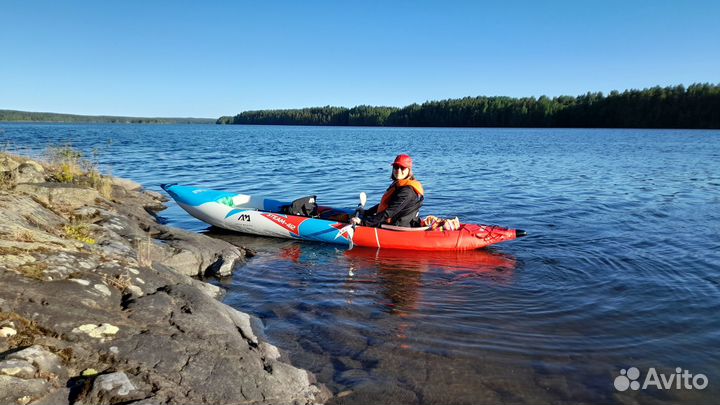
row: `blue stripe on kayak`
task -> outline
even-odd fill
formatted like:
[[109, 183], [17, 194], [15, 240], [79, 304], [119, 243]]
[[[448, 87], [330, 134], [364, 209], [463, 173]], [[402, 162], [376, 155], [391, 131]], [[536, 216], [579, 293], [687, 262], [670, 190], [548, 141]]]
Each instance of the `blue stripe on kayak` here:
[[226, 219], [236, 214], [237, 214], [248, 211], [247, 209], [233, 209], [225, 216], [225, 220]]
[[[229, 192], [206, 189], [188, 186], [173, 185], [164, 189], [174, 199], [178, 202], [190, 206], [196, 207], [209, 202], [217, 202], [225, 205], [232, 206], [231, 199], [239, 194]], [[290, 204], [287, 202], [270, 199], [264, 199], [263, 203], [265, 211], [276, 212], [280, 212], [282, 206]]]
[[227, 198], [231, 199], [238, 193], [233, 193], [199, 188], [195, 187], [174, 185], [165, 189], [177, 202], [190, 206], [196, 207], [209, 202], [218, 202], [223, 199]]
[[337, 222], [312, 218], [300, 224], [299, 233], [301, 238], [311, 240], [337, 244], [347, 245], [348, 241], [343, 237], [335, 238], [339, 231], [331, 225], [338, 223]]

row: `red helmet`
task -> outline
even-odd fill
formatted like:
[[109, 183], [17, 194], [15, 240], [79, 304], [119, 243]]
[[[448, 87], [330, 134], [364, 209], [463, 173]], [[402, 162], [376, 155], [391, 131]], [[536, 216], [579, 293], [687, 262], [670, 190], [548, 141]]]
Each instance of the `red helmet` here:
[[413, 162], [412, 159], [409, 155], [405, 154], [401, 154], [397, 156], [392, 164], [394, 166], [400, 166], [404, 168], [410, 168], [411, 170]]

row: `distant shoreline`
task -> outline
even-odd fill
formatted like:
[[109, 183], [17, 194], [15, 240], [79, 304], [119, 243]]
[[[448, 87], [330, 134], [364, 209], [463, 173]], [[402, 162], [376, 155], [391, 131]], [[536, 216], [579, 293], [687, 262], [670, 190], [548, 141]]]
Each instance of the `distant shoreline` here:
[[250, 125], [356, 126], [381, 127], [537, 128], [608, 128], [691, 129], [720, 129], [720, 84], [696, 83], [686, 87], [682, 85], [663, 87], [657, 86], [640, 90], [613, 91], [606, 95], [601, 92], [589, 92], [580, 96], [536, 97], [477, 96], [416, 103], [403, 107], [359, 105], [351, 108], [330, 106], [289, 109], [274, 109], [246, 111], [234, 116], [224, 116], [217, 120], [217, 124]]
[[[322, 125], [280, 124], [242, 124], [234, 125], [230, 124], [230, 126], [273, 127], [302, 127], [325, 128], [345, 128], [368, 129], [422, 129], [426, 130], [439, 129], [478, 129], [537, 130], [571, 130], [575, 129], [590, 130], [628, 130], [683, 131], [720, 131], [720, 128], [705, 128], [665, 127], [583, 127], [579, 126], [557, 127], [530, 127], [526, 126], [508, 127], [491, 126], [483, 127], [431, 126], [386, 126], [340, 125]], [[160, 125], [209, 125], [205, 123], [196, 124], [192, 123], [151, 123], [147, 122], [139, 123], [109, 122], [72, 122], [50, 121], [0, 121], [0, 124], [51, 124], [64, 125], [68, 124], [75, 125]], [[4, 129], [0, 127], [0, 135]]]
[[478, 96], [432, 101], [400, 107], [360, 105], [351, 108], [330, 106], [289, 109], [272, 109], [245, 111], [233, 116], [222, 116], [218, 118], [99, 116], [11, 110], [0, 110], [0, 122], [17, 123], [55, 123], [76, 124], [80, 123], [137, 124], [208, 124], [354, 127], [439, 128], [580, 128], [675, 129], [720, 129], [720, 84], [696, 83], [686, 87], [682, 85], [626, 90], [622, 92], [613, 91], [606, 95], [601, 92], [589, 92], [580, 96], [533, 97]]
[[90, 123], [134, 124], [212, 124], [216, 123], [216, 119], [212, 118], [173, 117], [137, 117], [115, 116], [103, 116], [70, 114], [43, 112], [32, 112], [16, 110], [4, 110], [0, 109], [0, 122], [15, 123], [63, 123], [67, 124]]

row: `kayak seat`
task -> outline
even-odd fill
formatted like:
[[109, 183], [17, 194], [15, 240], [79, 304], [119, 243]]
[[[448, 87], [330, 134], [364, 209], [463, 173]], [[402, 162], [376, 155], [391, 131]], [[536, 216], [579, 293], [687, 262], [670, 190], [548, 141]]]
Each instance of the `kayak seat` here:
[[307, 217], [318, 217], [318, 206], [316, 200], [316, 195], [304, 197], [294, 200], [288, 205], [281, 206], [281, 212], [285, 214]]

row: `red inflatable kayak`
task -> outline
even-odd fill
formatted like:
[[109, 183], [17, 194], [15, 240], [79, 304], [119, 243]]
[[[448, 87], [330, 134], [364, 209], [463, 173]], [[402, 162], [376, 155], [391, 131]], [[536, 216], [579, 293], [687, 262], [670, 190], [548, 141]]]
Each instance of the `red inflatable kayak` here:
[[380, 228], [373, 228], [360, 226], [356, 227], [353, 239], [353, 243], [358, 246], [394, 249], [429, 250], [468, 250], [481, 248], [498, 243], [512, 240], [525, 235], [523, 231], [488, 225], [461, 224], [460, 228], [454, 231], [424, 230], [412, 230], [404, 231]]
[[348, 218], [354, 211], [322, 207], [318, 207], [319, 216], [309, 217], [285, 214], [283, 209], [290, 203], [261, 197], [171, 184], [167, 184], [162, 187], [188, 213], [206, 223], [226, 229], [250, 234], [324, 242], [345, 245], [389, 249], [430, 250], [469, 250], [481, 248], [498, 243], [512, 240], [525, 235], [524, 231], [488, 225], [460, 224], [457, 230], [426, 230], [422, 228], [411, 228], [389, 227], [378, 228], [358, 226], [353, 229], [345, 222], [339, 222], [338, 218]]

